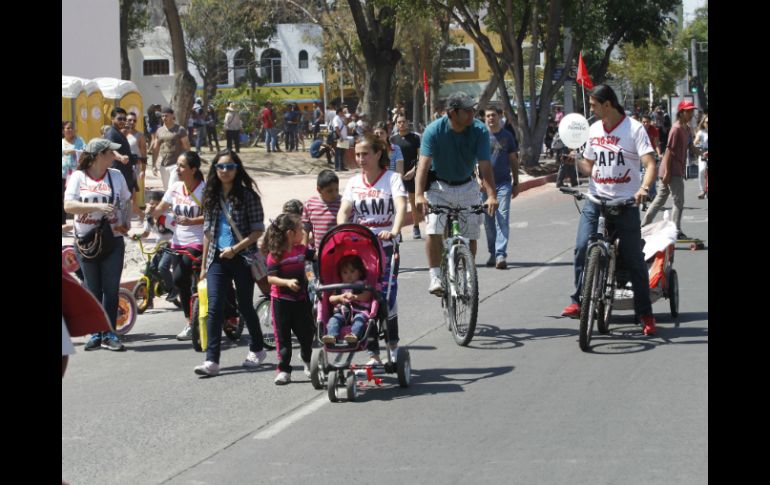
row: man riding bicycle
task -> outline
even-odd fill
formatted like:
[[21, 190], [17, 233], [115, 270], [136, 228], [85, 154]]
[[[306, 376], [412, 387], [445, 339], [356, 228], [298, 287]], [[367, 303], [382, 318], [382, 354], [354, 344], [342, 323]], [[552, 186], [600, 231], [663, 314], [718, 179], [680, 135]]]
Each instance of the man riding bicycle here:
[[[590, 128], [587, 146], [579, 165], [582, 172], [590, 175], [588, 192], [592, 195], [610, 199], [621, 198], [634, 198], [637, 204], [643, 201], [656, 178], [655, 152], [641, 123], [626, 117], [614, 91], [608, 85], [597, 85], [590, 94], [590, 108], [598, 119]], [[648, 274], [641, 247], [641, 233], [639, 207], [626, 205], [618, 214], [608, 214], [607, 221], [613, 224], [620, 240], [619, 247], [622, 262], [631, 274], [631, 281], [633, 288], [635, 313], [642, 318], [644, 335], [652, 335], [655, 331], [655, 320], [652, 314]], [[580, 298], [585, 257], [590, 236], [596, 233], [600, 209], [596, 204], [586, 201], [581, 214], [576, 240], [574, 266], [576, 291], [571, 297], [573, 303], [564, 309], [562, 315], [577, 319], [580, 314]], [[645, 166], [644, 180], [640, 181], [640, 162]]]
[[[415, 204], [426, 216], [428, 204], [458, 207], [469, 207], [480, 203], [479, 188], [473, 177], [474, 169], [477, 161], [487, 195], [487, 210], [490, 216], [494, 215], [498, 205], [490, 156], [490, 134], [484, 123], [474, 117], [476, 111], [474, 99], [461, 91], [451, 95], [447, 101], [447, 114], [430, 124], [423, 134], [415, 183]], [[428, 214], [426, 248], [430, 271], [429, 293], [442, 297], [440, 267], [444, 228], [444, 220], [435, 214]], [[470, 248], [474, 256], [480, 231], [481, 215], [468, 214], [466, 220], [461, 222], [461, 235], [471, 240]]]

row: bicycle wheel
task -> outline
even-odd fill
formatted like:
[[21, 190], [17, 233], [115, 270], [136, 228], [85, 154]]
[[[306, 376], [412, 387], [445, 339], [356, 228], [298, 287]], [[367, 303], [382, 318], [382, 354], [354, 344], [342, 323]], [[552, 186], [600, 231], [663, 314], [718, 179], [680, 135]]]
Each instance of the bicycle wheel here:
[[192, 295], [192, 302], [191, 319], [190, 319], [192, 331], [192, 343], [193, 347], [196, 352], [202, 352], [201, 340], [199, 324], [199, 304], [198, 300], [197, 295]]
[[119, 335], [124, 335], [130, 332], [136, 322], [138, 313], [137, 304], [132, 292], [125, 288], [120, 288], [119, 291], [118, 312], [115, 326], [110, 325], [113, 332]]
[[148, 283], [149, 281], [147, 277], [142, 277], [138, 283], [135, 286], [133, 290], [133, 295], [137, 303], [137, 310], [139, 314], [145, 313], [143, 312], [152, 306], [152, 292]]
[[263, 336], [264, 347], [268, 350], [275, 350], [275, 336], [272, 321], [271, 302], [269, 297], [261, 296], [254, 304]]
[[[478, 305], [478, 287], [477, 274], [474, 260], [468, 247], [464, 245], [456, 245], [454, 254], [455, 274], [455, 295], [450, 294], [450, 317], [452, 321], [452, 329], [455, 342], [462, 347], [468, 345], [473, 338], [477, 319]], [[447, 290], [452, 293], [451, 289]]]
[[669, 274], [668, 289], [668, 295], [670, 306], [670, 310], [672, 318], [676, 319], [679, 314], [679, 291], [678, 276], [676, 270], [671, 269]]
[[594, 247], [591, 251], [586, 265], [584, 271], [584, 276], [581, 294], [580, 324], [579, 327], [579, 346], [582, 351], [588, 351], [594, 323], [600, 311], [600, 303], [603, 297], [602, 292], [604, 288], [601, 276], [602, 274], [602, 267], [601, 252], [598, 247]]

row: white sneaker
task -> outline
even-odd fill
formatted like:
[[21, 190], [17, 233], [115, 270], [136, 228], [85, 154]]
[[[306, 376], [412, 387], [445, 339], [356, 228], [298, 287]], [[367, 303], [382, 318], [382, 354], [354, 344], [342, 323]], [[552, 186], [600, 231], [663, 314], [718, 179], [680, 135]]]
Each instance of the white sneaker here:
[[176, 339], [182, 341], [188, 340], [192, 340], [192, 328], [190, 325], [186, 325], [182, 331], [176, 336]]
[[284, 385], [290, 383], [291, 379], [291, 375], [288, 373], [283, 371], [278, 373], [274, 380], [275, 384], [278, 385]]
[[437, 296], [443, 296], [443, 291], [440, 278], [436, 277], [431, 277], [429, 288], [428, 292]]
[[197, 366], [194, 368], [194, 372], [199, 375], [208, 376], [217, 376], [219, 373], [220, 367], [219, 369], [219, 364], [211, 361], [205, 361], [203, 365]]
[[310, 363], [308, 362], [303, 362], [304, 370], [304, 374], [309, 378], [311, 375], [310, 367]]
[[250, 368], [257, 367], [263, 363], [266, 358], [267, 354], [264, 349], [256, 353], [250, 351], [247, 356], [242, 365], [244, 367]]

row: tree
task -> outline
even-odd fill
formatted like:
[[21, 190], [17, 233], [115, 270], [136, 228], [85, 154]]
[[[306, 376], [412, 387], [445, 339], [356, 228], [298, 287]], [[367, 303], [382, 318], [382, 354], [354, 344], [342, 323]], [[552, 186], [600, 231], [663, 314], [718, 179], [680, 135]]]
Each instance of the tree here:
[[148, 0], [120, 0], [119, 8], [120, 12], [119, 25], [120, 47], [121, 69], [121, 79], [127, 80], [131, 80], [131, 68], [128, 53], [128, 49], [133, 49], [141, 45], [141, 39], [144, 32], [148, 30], [149, 26], [149, 13]]
[[194, 77], [189, 73], [184, 41], [184, 35], [178, 10], [174, 0], [163, 0], [163, 8], [166, 19], [172, 46], [173, 58], [175, 68], [174, 83], [174, 90], [171, 102], [172, 108], [175, 112], [178, 123], [182, 126], [187, 126], [187, 121], [192, 108], [197, 84]]
[[[700, 105], [706, 109], [708, 108], [708, 56], [707, 52], [708, 44], [708, 3], [706, 6], [696, 9], [694, 21], [683, 30], [677, 43], [680, 48], [691, 48], [691, 39], [696, 39], [696, 49], [695, 53], [690, 52], [696, 56], [698, 75], [691, 80], [697, 88]], [[701, 52], [701, 46], [705, 44], [706, 52]]]
[[651, 82], [655, 92], [660, 93], [659, 96], [666, 96], [675, 92], [677, 83], [683, 76], [687, 67], [684, 59], [679, 48], [655, 44], [650, 42], [638, 47], [628, 44], [621, 47], [621, 58], [619, 62], [611, 65], [607, 74], [619, 78], [627, 78], [632, 84], [636, 93], [647, 93]]

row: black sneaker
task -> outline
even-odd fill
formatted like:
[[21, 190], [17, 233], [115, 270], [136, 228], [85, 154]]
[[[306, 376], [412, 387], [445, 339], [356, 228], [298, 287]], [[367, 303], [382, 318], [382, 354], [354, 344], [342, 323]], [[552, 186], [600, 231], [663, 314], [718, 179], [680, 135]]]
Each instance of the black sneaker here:
[[489, 259], [486, 261], [485, 266], [488, 267], [494, 267], [496, 264], [496, 259], [494, 255], [490, 255]]
[[97, 334], [91, 337], [86, 343], [83, 350], [87, 351], [94, 350], [100, 348], [100, 346], [102, 342], [101, 336]]
[[679, 231], [677, 235], [677, 239], [680, 240], [686, 240], [690, 239], [686, 234], [681, 231]]
[[101, 343], [101, 347], [113, 351], [124, 351], [125, 349], [124, 345], [120, 341], [115, 338], [108, 338], [103, 339]]
[[175, 287], [167, 294], [166, 301], [170, 302], [174, 302], [178, 297], [179, 296], [179, 292], [177, 288]]

